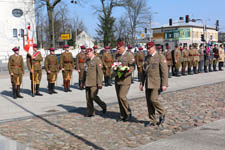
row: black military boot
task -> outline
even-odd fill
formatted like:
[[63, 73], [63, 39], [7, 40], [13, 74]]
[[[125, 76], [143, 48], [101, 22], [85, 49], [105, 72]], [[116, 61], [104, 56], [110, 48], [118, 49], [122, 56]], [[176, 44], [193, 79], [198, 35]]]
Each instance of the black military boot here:
[[64, 80], [64, 92], [68, 92], [67, 85], [67, 80]]
[[53, 94], [57, 94], [57, 92], [55, 90], [55, 83], [51, 83], [52, 85], [52, 92]]
[[54, 93], [52, 91], [52, 83], [48, 82], [48, 93], [50, 94]]
[[212, 72], [211, 64], [209, 64], [209, 72]]
[[68, 92], [72, 92], [72, 90], [70, 88], [70, 80], [67, 80], [67, 88]]
[[207, 66], [204, 66], [204, 72], [207, 73], [208, 73], [208, 71]]
[[31, 91], [32, 93], [31, 94], [33, 98], [35, 96], [33, 86], [33, 82], [31, 80]]
[[17, 97], [17, 93], [16, 95], [17, 87], [18, 86], [12, 85], [13, 97], [15, 100]]
[[22, 98], [24, 97], [20, 95], [20, 85], [18, 85], [17, 88], [16, 92], [17, 91], [16, 93], [18, 98]]
[[108, 86], [108, 77], [103, 78], [105, 79], [104, 82], [105, 82], [105, 86]]
[[36, 84], [36, 91], [35, 95], [39, 96], [43, 96], [39, 91], [39, 84]]
[[108, 85], [111, 86], [112, 86], [111, 76], [110, 78], [109, 76], [108, 81]]
[[193, 67], [193, 70], [194, 74], [197, 74], [197, 70], [196, 67]]
[[180, 77], [179, 70], [177, 69], [175, 69], [175, 75], [178, 77]]
[[216, 66], [216, 64], [213, 64], [213, 71], [217, 71]]

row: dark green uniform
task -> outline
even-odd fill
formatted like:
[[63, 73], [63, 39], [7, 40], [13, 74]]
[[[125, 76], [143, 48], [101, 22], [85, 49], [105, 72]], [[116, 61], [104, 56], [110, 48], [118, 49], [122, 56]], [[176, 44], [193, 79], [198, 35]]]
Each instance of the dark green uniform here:
[[74, 67], [73, 57], [71, 52], [69, 52], [65, 51], [65, 52], [61, 54], [60, 59], [60, 67], [62, 70], [63, 79], [64, 83], [64, 91], [66, 92], [71, 91], [69, 87], [70, 86], [70, 82], [72, 74]]
[[14, 54], [9, 57], [8, 67], [9, 73], [11, 77], [11, 80], [13, 92], [13, 97], [16, 98], [18, 97], [21, 98], [23, 97], [20, 95], [20, 86], [22, 82], [22, 77], [24, 73], [24, 64], [22, 56], [17, 54]]

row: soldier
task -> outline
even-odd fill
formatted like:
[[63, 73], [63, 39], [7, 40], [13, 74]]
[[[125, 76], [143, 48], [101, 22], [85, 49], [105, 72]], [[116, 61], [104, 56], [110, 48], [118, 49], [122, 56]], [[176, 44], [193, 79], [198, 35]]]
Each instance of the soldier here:
[[[132, 56], [133, 54], [134, 59], [135, 57], [135, 56], [133, 52], [132, 53], [132, 49], [133, 47], [129, 45], [128, 48], [128, 54], [129, 52]], [[133, 85], [134, 82], [133, 80], [134, 72], [133, 70], [131, 82]], [[135, 69], [135, 60], [133, 66], [134, 64], [134, 71]]]
[[[156, 48], [154, 42], [148, 42], [146, 46], [148, 51], [148, 55], [145, 60], [144, 68], [144, 72], [142, 75], [142, 79], [140, 83], [140, 90], [143, 91], [143, 87], [145, 86], [145, 91], [147, 104], [149, 116], [150, 121], [145, 125], [147, 126], [153, 126], [162, 124], [165, 120], [165, 110], [163, 106], [160, 103], [158, 99], [158, 95], [160, 94], [160, 91], [164, 91], [167, 89], [168, 83], [168, 73], [167, 62], [164, 56], [156, 51]], [[156, 110], [159, 113], [160, 117], [159, 116], [159, 121], [156, 120], [155, 114]]]
[[171, 78], [171, 73], [170, 72], [172, 64], [172, 55], [170, 51], [170, 46], [167, 46], [164, 52], [165, 57], [167, 62], [168, 72], [168, 77]]
[[22, 82], [22, 78], [24, 74], [24, 65], [23, 58], [20, 54], [19, 56], [19, 49], [18, 47], [14, 47], [12, 50], [14, 51], [14, 54], [9, 57], [8, 68], [11, 79], [13, 93], [13, 97], [15, 100], [18, 96], [18, 98], [22, 98], [24, 97], [20, 95], [20, 86]]
[[223, 68], [224, 58], [224, 49], [223, 44], [221, 44], [219, 50], [219, 71], [223, 71], [222, 66]]
[[123, 41], [121, 41], [117, 43], [117, 51], [114, 62], [118, 62], [122, 63], [123, 66], [128, 66], [130, 71], [125, 73], [120, 79], [118, 76], [115, 76], [115, 84], [116, 92], [119, 104], [120, 110], [120, 120], [118, 121], [128, 121], [131, 119], [132, 113], [131, 115], [131, 110], [129, 106], [127, 96], [131, 83], [131, 76], [134, 69], [133, 62], [134, 62], [134, 58], [130, 53], [126, 52]]
[[213, 70], [216, 71], [217, 71], [217, 65], [219, 57], [219, 53], [218, 46], [219, 45], [215, 44], [213, 50], [214, 57], [213, 64]]
[[105, 103], [97, 96], [99, 88], [100, 89], [102, 89], [103, 72], [102, 71], [102, 63], [100, 59], [100, 58], [95, 56], [93, 51], [90, 47], [87, 51], [86, 67], [85, 72], [86, 70], [85, 79], [85, 88], [87, 104], [88, 113], [88, 117], [91, 117], [95, 115], [93, 101], [95, 101], [102, 109], [103, 114], [105, 114], [107, 110], [107, 107]]
[[209, 58], [210, 52], [209, 47], [206, 47], [205, 45], [204, 54], [204, 72], [207, 73], [208, 71], [209, 62]]
[[179, 77], [180, 76], [179, 72], [181, 63], [181, 52], [177, 44], [175, 47], [174, 53], [174, 57], [175, 69], [175, 76]]
[[188, 75], [193, 75], [192, 69], [194, 61], [194, 48], [193, 50], [192, 45], [189, 45], [189, 50], [188, 51], [189, 55], [188, 60]]
[[[34, 90], [36, 89], [36, 91], [35, 95], [42, 96], [43, 96], [39, 91], [39, 87], [42, 76], [42, 68], [41, 63], [43, 60], [43, 58], [40, 52], [41, 51], [37, 51], [37, 44], [33, 44], [33, 48], [34, 52], [32, 56], [28, 53], [27, 56], [27, 65], [29, 72], [30, 70], [30, 74], [31, 86], [32, 96], [34, 96]], [[35, 87], [36, 84], [36, 88]]]
[[205, 45], [201, 44], [198, 51], [199, 53], [199, 57], [198, 70], [199, 73], [203, 73], [203, 69], [202, 68], [204, 64], [204, 46]]
[[143, 48], [141, 47], [139, 47], [139, 50], [135, 57], [137, 67], [138, 73], [138, 79], [140, 82], [140, 78], [143, 71], [143, 67], [145, 56], [144, 51], [143, 53]]
[[79, 86], [82, 91], [84, 88], [84, 83], [81, 81], [83, 81], [84, 69], [84, 64], [86, 60], [85, 49], [86, 49], [85, 46], [81, 46], [81, 52], [77, 54], [76, 59], [76, 69], [79, 74]]
[[162, 46], [160, 44], [157, 48], [157, 50], [159, 54], [163, 54]]
[[111, 83], [111, 66], [113, 63], [113, 57], [111, 53], [110, 52], [110, 48], [106, 47], [106, 51], [103, 53], [102, 58], [103, 66], [104, 78], [105, 86], [112, 86]]
[[64, 87], [64, 92], [69, 92], [67, 91], [71, 92], [70, 87], [70, 82], [72, 74], [74, 68], [74, 64], [73, 57], [71, 52], [69, 52], [69, 45], [64, 45], [64, 50], [66, 51], [62, 53], [60, 57], [60, 67], [62, 70], [63, 79]]
[[47, 56], [46, 56], [44, 64], [46, 72], [47, 72], [48, 88], [48, 93], [51, 94], [56, 94], [57, 92], [55, 90], [55, 83], [57, 79], [57, 75], [59, 71], [59, 66], [57, 61], [57, 57], [54, 53], [55, 49], [53, 48], [48, 49], [50, 50], [50, 54]]
[[209, 72], [212, 72], [213, 59], [214, 59], [213, 51], [213, 47], [214, 46], [210, 45], [209, 50]]
[[96, 45], [94, 45], [93, 48], [95, 56], [99, 57], [99, 54], [97, 50], [98, 50], [98, 46]]
[[194, 45], [193, 48], [194, 46], [193, 53], [194, 51], [194, 56], [193, 69], [194, 74], [197, 74], [198, 73], [197, 68], [199, 61], [199, 53], [197, 47], [197, 46], [195, 43]]

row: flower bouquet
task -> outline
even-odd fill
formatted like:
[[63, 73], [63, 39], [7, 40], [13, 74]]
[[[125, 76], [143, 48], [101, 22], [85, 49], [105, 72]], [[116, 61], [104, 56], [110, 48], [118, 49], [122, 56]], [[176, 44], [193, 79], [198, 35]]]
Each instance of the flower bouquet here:
[[124, 66], [121, 62], [114, 62], [111, 67], [118, 77], [119, 78], [121, 78], [126, 72], [130, 72], [130, 68], [128, 66]]

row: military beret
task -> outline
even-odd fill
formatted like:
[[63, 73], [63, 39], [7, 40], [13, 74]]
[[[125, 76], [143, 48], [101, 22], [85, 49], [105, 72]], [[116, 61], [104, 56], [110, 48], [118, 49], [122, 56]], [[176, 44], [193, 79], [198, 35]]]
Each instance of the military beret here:
[[170, 49], [172, 47], [168, 46], [167, 45], [167, 49]]
[[156, 47], [159, 49], [161, 49], [161, 46]]
[[110, 49], [110, 46], [106, 46], [105, 49]]
[[87, 48], [83, 45], [79, 47], [82, 49], [86, 49]]
[[38, 45], [37, 44], [33, 44], [33, 48], [37, 48]]
[[92, 48], [88, 48], [86, 51], [86, 53], [92, 52], [94, 50]]
[[138, 48], [140, 51], [144, 49], [141, 47]]
[[122, 41], [121, 41], [117, 43], [117, 48], [121, 48], [120, 47], [124, 46], [124, 42]]
[[52, 48], [49, 48], [50, 51], [54, 51], [56, 49]]
[[95, 45], [94, 44], [93, 49], [98, 49], [98, 47], [99, 46]]
[[11, 50], [16, 51], [20, 50], [19, 49], [18, 47], [15, 47]]
[[128, 48], [128, 49], [132, 49], [133, 47], [129, 45]]
[[64, 48], [69, 48], [69, 45], [64, 45]]
[[180, 50], [183, 50], [185, 48], [181, 47]]
[[148, 49], [156, 45], [155, 44], [152, 40], [150, 43], [149, 41], [146, 45], [147, 50]]

